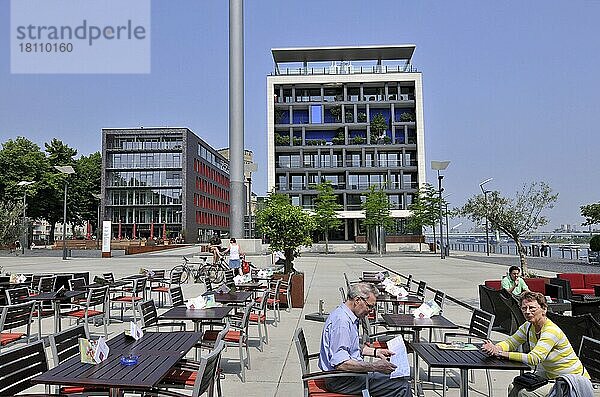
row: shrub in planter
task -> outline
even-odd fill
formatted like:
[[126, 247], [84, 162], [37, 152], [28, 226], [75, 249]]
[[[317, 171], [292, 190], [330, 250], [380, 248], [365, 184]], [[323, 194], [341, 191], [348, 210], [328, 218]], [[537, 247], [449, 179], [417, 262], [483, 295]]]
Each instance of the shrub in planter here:
[[286, 146], [290, 144], [289, 136], [284, 136], [277, 134], [275, 136], [275, 144], [278, 146]]
[[351, 144], [356, 144], [356, 145], [360, 144], [364, 144], [365, 142], [365, 138], [358, 136], [357, 136], [353, 138], [352, 137]]
[[594, 235], [590, 240], [590, 251], [596, 252], [600, 252], [600, 235]]
[[349, 111], [348, 110], [345, 114], [345, 119], [346, 123], [350, 123], [354, 122], [354, 116], [353, 112]]
[[367, 117], [366, 113], [362, 112], [360, 112], [357, 114], [357, 118], [358, 122], [363, 123], [367, 121]]
[[405, 112], [400, 115], [400, 121], [405, 122], [413, 122], [414, 120], [414, 116], [413, 114], [408, 112]]

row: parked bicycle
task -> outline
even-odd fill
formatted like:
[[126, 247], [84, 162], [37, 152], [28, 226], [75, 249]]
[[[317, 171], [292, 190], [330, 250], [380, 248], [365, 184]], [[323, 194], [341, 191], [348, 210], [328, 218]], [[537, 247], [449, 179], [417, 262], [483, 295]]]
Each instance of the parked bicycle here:
[[218, 284], [222, 282], [225, 276], [225, 271], [229, 270], [229, 267], [222, 257], [216, 264], [208, 262], [206, 257], [202, 258], [202, 262], [192, 263], [187, 257], [183, 256], [183, 263], [172, 268], [169, 272], [182, 271], [181, 283], [185, 283], [189, 280], [193, 280], [195, 282], [203, 282], [207, 278], [212, 283]]

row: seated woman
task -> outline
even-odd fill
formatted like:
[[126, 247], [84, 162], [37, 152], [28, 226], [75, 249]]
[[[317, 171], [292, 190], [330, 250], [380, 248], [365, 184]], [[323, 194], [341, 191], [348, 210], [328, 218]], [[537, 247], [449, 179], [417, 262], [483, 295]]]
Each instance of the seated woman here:
[[[547, 307], [546, 299], [541, 293], [526, 291], [520, 297], [520, 305], [527, 322], [521, 325], [514, 334], [504, 341], [494, 344], [488, 341], [483, 345], [482, 350], [487, 354], [515, 361], [519, 361], [534, 367], [537, 374], [551, 380], [559, 376], [568, 374], [581, 375], [589, 379], [589, 375], [578, 358], [564, 333], [559, 327], [546, 317]], [[508, 397], [546, 397], [554, 385], [550, 383], [530, 392], [512, 383], [509, 387]], [[517, 351], [520, 345], [525, 345], [529, 347], [530, 353], [522, 353]]]
[[218, 263], [222, 255], [221, 254], [227, 249], [221, 246], [222, 242], [218, 233], [214, 233], [213, 237], [209, 240], [209, 251], [212, 253], [213, 257], [213, 263]]

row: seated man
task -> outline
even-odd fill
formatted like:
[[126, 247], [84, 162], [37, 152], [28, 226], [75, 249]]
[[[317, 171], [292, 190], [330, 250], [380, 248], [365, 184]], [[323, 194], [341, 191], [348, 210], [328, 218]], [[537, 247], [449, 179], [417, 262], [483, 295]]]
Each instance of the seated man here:
[[221, 246], [222, 243], [218, 233], [214, 233], [213, 237], [209, 240], [209, 250], [213, 255], [213, 263], [218, 263], [218, 262], [221, 257], [221, 253], [225, 251], [227, 249]]
[[508, 275], [503, 277], [501, 281], [501, 287], [513, 295], [518, 296], [524, 291], [528, 291], [529, 289], [522, 277], [520, 277], [520, 268], [517, 266], [511, 266], [509, 269]]
[[[335, 309], [329, 316], [325, 324], [322, 335], [319, 362], [319, 367], [324, 371], [338, 370], [361, 373], [365, 376], [339, 377], [326, 378], [326, 388], [332, 392], [355, 395], [360, 395], [363, 389], [366, 389], [366, 382], [368, 377], [368, 389], [372, 397], [411, 397], [412, 395], [408, 376], [390, 379], [389, 375], [397, 367], [387, 360], [394, 353], [386, 349], [380, 349], [359, 345], [358, 323], [360, 318], [364, 318], [375, 306], [378, 291], [373, 285], [365, 283], [358, 283], [350, 286], [347, 300]], [[379, 358], [371, 363], [363, 361], [363, 355]]]

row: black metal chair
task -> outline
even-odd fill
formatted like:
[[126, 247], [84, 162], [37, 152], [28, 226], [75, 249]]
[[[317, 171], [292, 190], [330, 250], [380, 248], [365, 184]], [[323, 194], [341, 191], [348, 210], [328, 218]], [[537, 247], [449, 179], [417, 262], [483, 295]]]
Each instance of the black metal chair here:
[[[26, 342], [28, 343], [31, 337], [31, 324], [33, 315], [34, 301], [22, 303], [2, 307], [0, 317], [0, 349], [16, 343]], [[26, 327], [25, 332], [16, 332], [15, 330], [21, 327]]]
[[185, 304], [185, 300], [183, 294], [182, 289], [180, 285], [175, 285], [177, 286], [171, 286], [169, 289], [169, 293], [172, 307], [178, 306], [181, 306]]
[[151, 327], [155, 327], [156, 331], [160, 331], [160, 327], [179, 327], [181, 331], [186, 331], [186, 326], [185, 322], [165, 322], [159, 321], [158, 315], [155, 304], [153, 300], [146, 300], [148, 301], [140, 302], [137, 306], [137, 310], [139, 310], [143, 330]]
[[582, 315], [588, 313], [592, 315], [596, 320], [600, 321], [600, 301], [596, 300], [597, 301], [571, 301], [571, 311], [573, 316]]
[[580, 346], [582, 340], [584, 336], [595, 338], [600, 338], [600, 325], [591, 314], [587, 313], [579, 316], [567, 316], [551, 312], [547, 312], [547, 317], [559, 327], [564, 332], [572, 347]]
[[591, 338], [583, 335], [578, 355], [579, 358], [589, 374], [593, 383], [600, 384], [600, 340]]
[[[47, 359], [43, 341], [40, 340], [22, 347], [16, 348], [0, 354], [0, 396], [14, 396], [28, 389], [35, 385], [30, 381], [35, 377], [48, 371]], [[27, 396], [55, 396], [52, 394], [27, 394]]]
[[569, 280], [563, 279], [556, 277], [558, 278], [550, 278], [549, 281], [550, 284], [561, 286], [563, 290], [564, 295], [564, 299], [566, 299], [570, 301], [573, 299], [571, 287], [570, 282]]
[[526, 320], [521, 310], [520, 305], [516, 298], [509, 293], [503, 289], [498, 294], [500, 298], [505, 304], [508, 308], [510, 312], [511, 318], [511, 329], [510, 334], [513, 334]]

